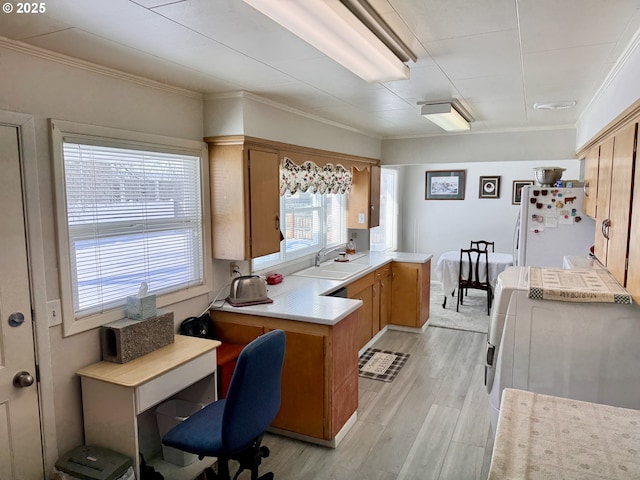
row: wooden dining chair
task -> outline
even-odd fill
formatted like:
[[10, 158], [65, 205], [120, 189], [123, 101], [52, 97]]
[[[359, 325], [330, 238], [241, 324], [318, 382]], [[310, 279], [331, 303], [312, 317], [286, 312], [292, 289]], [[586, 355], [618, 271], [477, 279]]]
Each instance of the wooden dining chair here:
[[491, 253], [495, 252], [495, 242], [491, 242], [482, 240], [478, 241], [473, 241], [473, 239], [470, 243], [470, 248], [472, 249], [476, 249], [490, 251]]
[[456, 311], [459, 311], [459, 306], [463, 304], [463, 299], [465, 292], [469, 289], [475, 289], [482, 290], [487, 292], [487, 313], [490, 314], [492, 304], [493, 294], [491, 286], [489, 282], [489, 272], [488, 251], [475, 248], [470, 249], [461, 249], [460, 254], [457, 304]]

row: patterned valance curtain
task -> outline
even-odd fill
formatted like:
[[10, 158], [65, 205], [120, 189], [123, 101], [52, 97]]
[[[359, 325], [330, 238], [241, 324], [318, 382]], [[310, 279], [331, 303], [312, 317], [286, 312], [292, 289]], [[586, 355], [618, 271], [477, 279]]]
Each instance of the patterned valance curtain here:
[[299, 190], [303, 192], [309, 190], [313, 193], [348, 193], [352, 185], [352, 172], [339, 164], [335, 165], [328, 163], [321, 167], [310, 161], [306, 161], [300, 165], [296, 165], [290, 158], [283, 157], [280, 167], [280, 196], [284, 195], [288, 191], [293, 195]]

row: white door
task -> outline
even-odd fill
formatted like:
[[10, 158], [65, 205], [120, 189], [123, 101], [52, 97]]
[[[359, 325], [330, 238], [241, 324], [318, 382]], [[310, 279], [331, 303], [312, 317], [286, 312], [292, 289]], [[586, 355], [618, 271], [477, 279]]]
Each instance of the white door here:
[[32, 323], [25, 225], [22, 194], [21, 167], [17, 127], [0, 126], [0, 215], [2, 226], [0, 230], [0, 479], [28, 480], [43, 479], [42, 447], [37, 390], [33, 327]]

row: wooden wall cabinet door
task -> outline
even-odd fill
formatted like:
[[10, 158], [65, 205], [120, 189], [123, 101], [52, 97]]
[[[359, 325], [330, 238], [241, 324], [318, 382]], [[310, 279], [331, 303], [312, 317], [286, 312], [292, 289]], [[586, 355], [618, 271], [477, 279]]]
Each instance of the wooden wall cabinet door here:
[[362, 348], [373, 336], [374, 300], [373, 294], [374, 274], [371, 273], [361, 278], [356, 280], [347, 286], [347, 298], [362, 300], [363, 304], [358, 311], [359, 323], [358, 332], [358, 348]]
[[627, 262], [629, 247], [632, 194], [635, 154], [636, 128], [635, 123], [628, 126], [612, 137], [604, 141], [600, 146], [597, 204], [596, 211], [595, 255], [621, 285], [626, 286]]
[[352, 188], [347, 198], [347, 228], [354, 229], [367, 229], [379, 226], [380, 220], [380, 184], [381, 168], [375, 165], [371, 165], [361, 170], [354, 168], [352, 169], [353, 181]]
[[212, 248], [214, 259], [245, 260], [280, 251], [279, 189], [279, 155], [277, 151], [263, 148], [254, 148], [240, 141], [239, 143], [209, 143], [210, 179], [212, 227]]
[[329, 431], [325, 438], [333, 440], [342, 427], [358, 408], [358, 339], [357, 335], [358, 327], [358, 311], [352, 313], [331, 328], [329, 343], [331, 347], [331, 357], [328, 366], [331, 372], [331, 391], [329, 413], [330, 411]]
[[286, 337], [286, 351], [282, 374], [282, 383], [281, 406], [278, 414], [272, 423], [274, 427], [307, 435], [318, 438], [324, 438], [325, 398], [325, 362], [324, 357], [326, 337], [322, 334], [285, 331]]
[[250, 196], [250, 258], [254, 258], [279, 251], [281, 238], [279, 186], [279, 168], [280, 162], [278, 153], [250, 149], [248, 153]]
[[596, 212], [598, 188], [598, 176], [599, 166], [600, 146], [598, 145], [591, 148], [587, 153], [585, 157], [585, 179], [583, 206], [583, 212], [592, 218], [596, 218]]
[[389, 323], [389, 317], [391, 310], [391, 264], [387, 264], [375, 271], [374, 296], [374, 303], [376, 304], [378, 312], [376, 317], [374, 314], [374, 319], [373, 332], [374, 336]]
[[392, 263], [392, 287], [390, 324], [398, 325], [417, 328], [421, 328], [427, 321], [429, 317], [430, 287], [430, 261], [422, 264], [418, 263], [396, 262]]
[[594, 248], [594, 254], [605, 267], [607, 263], [608, 241], [603, 227], [608, 222], [611, 188], [611, 179], [613, 164], [613, 147], [614, 141], [613, 137], [608, 139], [600, 145], [600, 151], [598, 167], [599, 171], [598, 175], [597, 190], [596, 213], [596, 222]]
[[632, 296], [635, 302], [640, 302], [640, 162], [637, 157], [637, 152], [634, 164], [634, 190], [632, 208], [632, 213], [630, 222], [629, 241], [628, 264], [626, 288]]

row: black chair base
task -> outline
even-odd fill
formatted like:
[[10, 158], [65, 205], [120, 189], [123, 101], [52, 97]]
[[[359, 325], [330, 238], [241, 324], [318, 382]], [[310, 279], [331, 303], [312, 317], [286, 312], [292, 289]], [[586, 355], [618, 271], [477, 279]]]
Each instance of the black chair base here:
[[236, 480], [244, 470], [251, 470], [251, 480], [274, 480], [274, 475], [270, 472], [266, 473], [258, 477], [258, 470], [263, 458], [269, 457], [270, 453], [268, 447], [261, 445], [263, 436], [261, 435], [247, 448], [228, 458], [218, 458], [217, 464], [218, 470], [216, 473], [211, 467], [205, 468], [206, 480], [231, 480], [229, 469], [229, 460], [235, 460], [239, 463], [239, 467], [232, 480]]
[[[220, 480], [220, 478], [214, 470], [210, 467], [208, 467], [205, 471], [206, 476], [206, 480]], [[257, 478], [257, 480], [274, 480], [274, 475], [271, 471]]]

